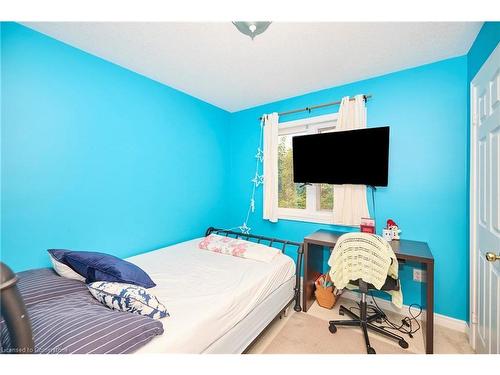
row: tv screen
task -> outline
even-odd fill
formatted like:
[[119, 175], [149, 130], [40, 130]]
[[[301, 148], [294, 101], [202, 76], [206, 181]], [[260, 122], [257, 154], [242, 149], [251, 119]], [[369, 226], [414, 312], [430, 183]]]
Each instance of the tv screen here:
[[294, 182], [299, 183], [355, 184], [359, 184], [375, 186], [388, 186], [389, 136], [389, 127], [372, 128], [301, 136], [294, 137], [292, 142], [293, 152], [293, 168]]

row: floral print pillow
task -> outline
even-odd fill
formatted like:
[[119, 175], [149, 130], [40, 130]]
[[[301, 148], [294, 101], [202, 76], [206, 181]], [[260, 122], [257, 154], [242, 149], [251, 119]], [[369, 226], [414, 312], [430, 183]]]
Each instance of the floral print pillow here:
[[260, 244], [239, 239], [222, 236], [215, 234], [211, 234], [204, 238], [199, 244], [200, 249], [222, 254], [265, 262], [268, 263], [272, 261], [277, 255], [281, 253], [278, 249]]
[[169, 316], [167, 309], [158, 299], [158, 298], [149, 291], [142, 287], [130, 284], [102, 281], [86, 284], [92, 295], [100, 302], [111, 309], [134, 313], [147, 316], [156, 319], [164, 318]]

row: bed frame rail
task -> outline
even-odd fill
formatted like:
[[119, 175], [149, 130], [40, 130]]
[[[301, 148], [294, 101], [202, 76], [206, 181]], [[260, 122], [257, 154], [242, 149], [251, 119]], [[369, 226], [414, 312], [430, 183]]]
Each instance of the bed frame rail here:
[[228, 237], [237, 238], [258, 243], [272, 247], [279, 248], [284, 254], [287, 247], [291, 247], [297, 251], [297, 258], [295, 275], [294, 300], [295, 301], [294, 310], [298, 312], [302, 310], [300, 303], [300, 275], [302, 267], [303, 255], [303, 243], [296, 242], [274, 238], [251, 234], [247, 234], [230, 230], [214, 228], [215, 227], [209, 227], [206, 232], [205, 236], [212, 234], [222, 235]]

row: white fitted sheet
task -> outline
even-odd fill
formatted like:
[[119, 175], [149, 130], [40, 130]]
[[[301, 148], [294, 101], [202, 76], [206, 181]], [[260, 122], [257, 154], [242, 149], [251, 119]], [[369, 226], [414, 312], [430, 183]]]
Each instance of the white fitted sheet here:
[[[203, 353], [216, 354], [241, 354], [254, 340], [277, 316], [291, 301], [294, 295], [295, 278], [292, 278], [283, 284], [250, 312], [246, 317], [235, 325], [232, 329], [206, 349]], [[293, 309], [293, 304], [288, 307]]]
[[295, 277], [295, 264], [291, 258], [283, 254], [279, 254], [269, 263], [225, 255], [199, 249], [198, 244], [203, 238], [199, 238], [126, 259], [137, 265], [146, 271], [158, 286], [150, 289], [168, 309], [170, 316], [161, 320], [165, 330], [163, 335], [157, 337], [136, 352], [138, 353], [202, 353], [239, 323], [257, 306], [281, 286]]

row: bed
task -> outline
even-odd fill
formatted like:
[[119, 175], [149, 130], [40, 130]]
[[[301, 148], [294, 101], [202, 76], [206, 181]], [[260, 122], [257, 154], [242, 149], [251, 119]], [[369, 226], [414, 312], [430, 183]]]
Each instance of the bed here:
[[[134, 263], [148, 273], [157, 286], [149, 289], [168, 309], [170, 316], [156, 321], [162, 323], [163, 331], [129, 351], [136, 353], [243, 353], [269, 324], [293, 303], [295, 311], [300, 311], [299, 284], [299, 276], [302, 260], [302, 245], [299, 243], [219, 229], [209, 228], [205, 235], [216, 234], [256, 242], [278, 248], [283, 252], [269, 263], [215, 253], [211, 251], [202, 251], [197, 247], [202, 237], [128, 258], [129, 262]], [[293, 259], [288, 254], [296, 255], [297, 268]], [[109, 312], [133, 315], [133, 314], [109, 310]], [[94, 336], [87, 340], [96, 340]]]

